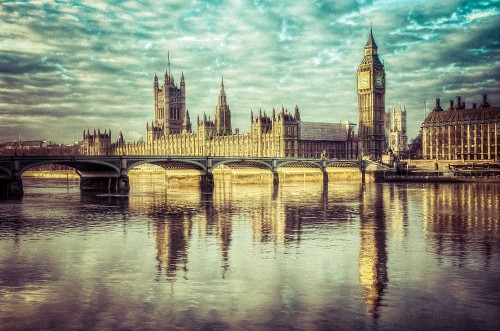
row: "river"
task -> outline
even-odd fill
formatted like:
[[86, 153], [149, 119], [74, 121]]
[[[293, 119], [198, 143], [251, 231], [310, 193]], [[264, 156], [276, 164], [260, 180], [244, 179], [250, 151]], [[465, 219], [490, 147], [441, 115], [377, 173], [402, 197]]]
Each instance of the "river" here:
[[251, 185], [217, 182], [213, 194], [202, 194], [197, 187], [164, 184], [160, 178], [142, 176], [132, 179], [129, 197], [103, 194], [81, 195], [76, 180], [24, 178], [25, 196], [21, 201], [0, 201], [0, 330], [192, 330], [289, 330], [500, 330], [500, 184], [378, 184], [332, 183], [324, 189], [321, 183], [282, 183], [278, 189], [267, 183]]

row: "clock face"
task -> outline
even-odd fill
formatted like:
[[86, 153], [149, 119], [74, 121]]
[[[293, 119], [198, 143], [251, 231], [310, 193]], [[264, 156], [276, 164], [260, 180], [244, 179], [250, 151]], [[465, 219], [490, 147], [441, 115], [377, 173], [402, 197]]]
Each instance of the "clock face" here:
[[370, 79], [369, 72], [363, 72], [359, 74], [359, 79], [358, 83], [360, 88], [369, 88], [370, 86]]
[[379, 73], [376, 74], [375, 83], [377, 87], [383, 87], [384, 85], [384, 79], [383, 74], [379, 72]]

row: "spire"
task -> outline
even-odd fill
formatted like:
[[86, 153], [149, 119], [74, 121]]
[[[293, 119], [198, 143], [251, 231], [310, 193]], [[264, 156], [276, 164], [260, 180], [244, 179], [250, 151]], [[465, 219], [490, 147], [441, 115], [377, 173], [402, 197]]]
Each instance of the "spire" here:
[[373, 37], [372, 27], [372, 23], [370, 23], [370, 33], [366, 44], [365, 47], [368, 47], [377, 48], [377, 46]]
[[183, 120], [182, 129], [184, 133], [190, 133], [192, 132], [190, 119], [189, 112], [190, 111], [186, 110]]
[[171, 74], [170, 69], [170, 65], [169, 54], [169, 50], [167, 54], [168, 66], [168, 76], [170, 77]]
[[226, 106], [226, 96], [225, 92], [224, 87], [223, 77], [222, 77], [220, 90], [219, 95], [219, 100], [218, 102], [220, 106]]
[[295, 105], [294, 115], [294, 119], [298, 121], [300, 121], [300, 115], [298, 105]]

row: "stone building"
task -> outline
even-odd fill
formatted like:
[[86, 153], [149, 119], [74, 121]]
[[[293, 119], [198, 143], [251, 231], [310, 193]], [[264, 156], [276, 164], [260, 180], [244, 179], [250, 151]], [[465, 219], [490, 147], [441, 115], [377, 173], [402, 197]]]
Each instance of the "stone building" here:
[[357, 75], [358, 111], [358, 139], [359, 155], [362, 157], [368, 157], [375, 160], [380, 159], [386, 147], [385, 113], [385, 70], [383, 65], [378, 56], [378, 48], [373, 37], [372, 29], [370, 29], [369, 37], [364, 49], [364, 56], [362, 61], [358, 68]]
[[408, 151], [407, 140], [406, 108], [403, 105], [403, 108], [399, 107], [390, 111], [390, 119], [389, 140], [388, 138], [389, 145], [388, 147], [396, 157], [405, 157]]
[[459, 95], [456, 99], [456, 105], [451, 99], [448, 110], [443, 110], [440, 105], [440, 99], [436, 99], [436, 103], [434, 109], [427, 117], [423, 123], [422, 128], [422, 139], [423, 159], [448, 160], [481, 160], [500, 161], [500, 155], [499, 145], [500, 141], [500, 107], [491, 107], [487, 101], [487, 95], [483, 94], [481, 103], [478, 108], [474, 102], [471, 108], [466, 108]]
[[185, 79], [182, 73], [178, 88], [170, 72], [170, 64], [164, 78], [164, 84], [159, 88], [158, 78], [155, 73], [153, 86], [154, 102], [154, 120], [146, 126], [146, 140], [126, 143], [121, 132], [118, 142], [111, 144], [111, 132], [103, 134], [99, 132], [93, 134], [85, 133], [81, 153], [85, 155], [178, 155], [201, 156], [280, 157], [295, 157], [318, 158], [322, 157], [348, 159], [356, 159], [358, 154], [357, 138], [354, 131], [354, 124], [348, 122], [342, 123], [325, 123], [301, 122], [298, 105], [291, 112], [283, 106], [278, 110], [272, 107], [272, 114], [267, 114], [261, 110], [256, 114], [250, 113], [250, 132], [243, 133], [236, 129], [233, 133], [231, 122], [231, 111], [227, 101], [226, 91], [222, 80], [213, 119], [205, 113], [197, 118], [197, 129], [193, 130], [188, 110], [185, 107]]
[[168, 57], [168, 69], [165, 73], [163, 85], [159, 87], [158, 77], [155, 72], [153, 87], [154, 99], [154, 119], [147, 133], [148, 139], [155, 139], [165, 135], [174, 134], [179, 134], [183, 129], [184, 120], [189, 117], [185, 107], [185, 82], [183, 72], [181, 75], [179, 88], [175, 85], [174, 79], [170, 72], [170, 67], [169, 54]]
[[178, 155], [201, 156], [291, 157], [356, 159], [358, 155], [357, 137], [354, 130], [355, 125], [349, 122], [341, 123], [318, 123], [301, 121], [298, 105], [291, 112], [283, 106], [277, 110], [273, 107], [270, 115], [261, 110], [256, 114], [250, 113], [250, 132], [245, 133], [232, 129], [231, 118], [231, 110], [228, 104], [223, 78], [222, 80], [213, 119], [204, 113], [202, 117], [198, 116], [196, 131], [192, 127], [189, 111], [185, 108], [186, 88], [184, 74], [180, 76], [180, 86], [176, 85], [170, 71], [170, 60], [161, 87], [157, 74], [153, 78], [154, 119], [146, 125], [146, 140], [126, 143], [121, 132], [118, 141], [111, 143], [111, 132], [100, 133], [94, 130], [94, 134], [84, 133], [81, 154], [88, 155]]
[[[83, 139], [82, 143], [80, 147], [80, 153], [83, 155], [110, 155], [112, 147], [111, 138], [111, 130], [101, 133], [100, 128], [96, 131], [94, 128], [94, 132], [91, 134], [88, 129], [87, 132], [83, 131]], [[123, 139], [121, 132], [119, 136]]]

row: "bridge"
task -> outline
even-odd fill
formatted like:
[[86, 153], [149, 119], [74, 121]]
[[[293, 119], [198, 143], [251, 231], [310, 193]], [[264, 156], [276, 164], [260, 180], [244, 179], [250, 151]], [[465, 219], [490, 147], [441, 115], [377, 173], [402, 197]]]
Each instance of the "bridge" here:
[[202, 190], [212, 191], [213, 187], [213, 170], [222, 165], [236, 163], [254, 164], [259, 167], [267, 169], [272, 172], [274, 185], [278, 184], [279, 180], [278, 169], [284, 167], [296, 166], [297, 167], [306, 166], [320, 169], [323, 174], [323, 182], [328, 183], [327, 167], [356, 167], [362, 172], [362, 181], [364, 182], [365, 167], [363, 161], [355, 160], [324, 159], [287, 158], [243, 157], [182, 156], [80, 156], [0, 156], [0, 198], [7, 199], [23, 198], [22, 174], [31, 168], [42, 165], [55, 164], [67, 166], [75, 169], [80, 177], [80, 191], [103, 191], [111, 193], [126, 193], [130, 190], [128, 171], [134, 167], [143, 164], [154, 164], [166, 168], [170, 165], [175, 164], [191, 169], [198, 169], [201, 174], [201, 184]]

